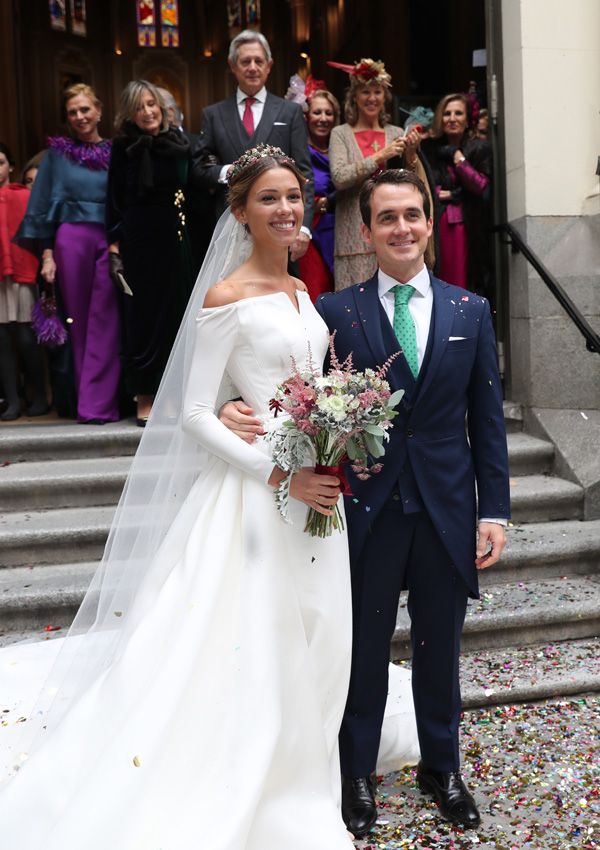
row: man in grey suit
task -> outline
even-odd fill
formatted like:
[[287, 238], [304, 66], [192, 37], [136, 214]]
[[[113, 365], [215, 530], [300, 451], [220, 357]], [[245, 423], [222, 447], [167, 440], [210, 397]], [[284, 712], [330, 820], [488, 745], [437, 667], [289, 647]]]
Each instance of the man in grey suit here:
[[197, 182], [215, 192], [217, 215], [225, 209], [227, 173], [231, 165], [244, 151], [261, 143], [277, 146], [294, 159], [306, 178], [304, 225], [292, 247], [291, 256], [292, 262], [302, 256], [308, 248], [313, 214], [313, 175], [308, 148], [305, 122], [301, 108], [296, 104], [271, 94], [265, 87], [273, 62], [270, 47], [265, 37], [258, 31], [244, 30], [231, 41], [229, 52], [229, 66], [238, 83], [237, 91], [233, 97], [206, 107], [203, 112], [202, 133], [193, 155], [193, 170]]

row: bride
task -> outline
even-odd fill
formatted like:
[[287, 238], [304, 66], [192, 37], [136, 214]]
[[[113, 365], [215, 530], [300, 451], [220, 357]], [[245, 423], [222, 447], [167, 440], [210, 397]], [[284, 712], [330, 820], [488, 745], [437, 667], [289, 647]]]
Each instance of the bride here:
[[343, 533], [319, 540], [303, 533], [306, 505], [327, 514], [339, 498], [339, 480], [304, 469], [291, 480], [290, 526], [278, 514], [272, 492], [285, 474], [273, 464], [266, 439], [251, 446], [231, 434], [213, 413], [235, 386], [262, 417], [266, 432], [274, 426], [267, 406], [276, 386], [290, 373], [292, 356], [303, 365], [311, 348], [315, 363], [325, 356], [329, 336], [302, 283], [286, 274], [288, 253], [303, 220], [303, 178], [293, 162], [279, 150], [262, 146], [241, 156], [230, 175], [231, 214], [220, 222], [191, 300], [115, 518], [103, 560], [27, 723], [19, 748], [10, 752], [18, 772], [0, 787], [0, 821], [6, 850], [188, 850], [199, 846], [220, 850], [348, 850], [352, 846], [339, 812], [340, 783], [337, 738], [347, 692], [351, 644], [351, 609], [347, 541]]

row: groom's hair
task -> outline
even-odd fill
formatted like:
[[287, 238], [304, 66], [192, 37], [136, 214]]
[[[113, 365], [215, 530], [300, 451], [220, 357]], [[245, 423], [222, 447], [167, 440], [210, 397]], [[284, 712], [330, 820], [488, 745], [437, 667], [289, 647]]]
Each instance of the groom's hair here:
[[370, 178], [362, 186], [359, 196], [359, 204], [362, 221], [370, 230], [371, 224], [371, 198], [376, 188], [381, 185], [412, 185], [418, 190], [422, 197], [425, 216], [429, 220], [431, 213], [431, 207], [429, 195], [423, 181], [416, 173], [403, 169], [390, 169]]

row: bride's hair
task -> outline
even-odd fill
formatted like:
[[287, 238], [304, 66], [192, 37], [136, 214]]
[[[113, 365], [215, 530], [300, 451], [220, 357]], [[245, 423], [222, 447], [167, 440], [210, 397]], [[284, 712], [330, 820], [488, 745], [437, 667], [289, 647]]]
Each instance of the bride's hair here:
[[[281, 152], [281, 154], [260, 155], [249, 160], [248, 164], [242, 163], [240, 167], [235, 164], [233, 172], [229, 179], [229, 184], [227, 198], [231, 210], [239, 210], [245, 206], [250, 191], [253, 185], [260, 176], [267, 171], [277, 168], [286, 168], [294, 174], [298, 181], [303, 201], [306, 179], [293, 160]], [[238, 163], [248, 155], [244, 154]]]

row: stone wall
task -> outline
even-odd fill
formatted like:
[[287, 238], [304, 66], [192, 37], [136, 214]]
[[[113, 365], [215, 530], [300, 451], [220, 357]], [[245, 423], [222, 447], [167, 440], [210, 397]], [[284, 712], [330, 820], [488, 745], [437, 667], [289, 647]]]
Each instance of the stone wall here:
[[[600, 410], [600, 355], [587, 351], [584, 338], [534, 270], [519, 253], [510, 257], [510, 357], [511, 399], [527, 407], [561, 409]], [[520, 234], [560, 283], [596, 332], [600, 334], [600, 215], [590, 216], [527, 216], [512, 222]]]

